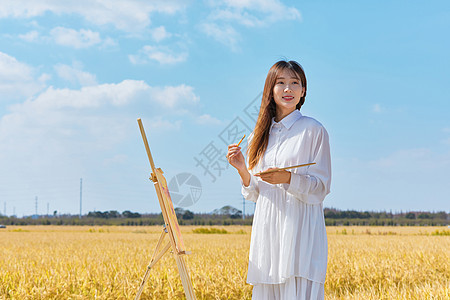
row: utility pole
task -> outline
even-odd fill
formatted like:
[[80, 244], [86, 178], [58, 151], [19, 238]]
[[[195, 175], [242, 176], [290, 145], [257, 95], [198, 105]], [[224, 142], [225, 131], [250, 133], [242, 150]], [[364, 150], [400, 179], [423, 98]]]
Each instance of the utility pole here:
[[82, 178], [80, 178], [80, 210], [79, 219], [81, 219], [82, 215]]

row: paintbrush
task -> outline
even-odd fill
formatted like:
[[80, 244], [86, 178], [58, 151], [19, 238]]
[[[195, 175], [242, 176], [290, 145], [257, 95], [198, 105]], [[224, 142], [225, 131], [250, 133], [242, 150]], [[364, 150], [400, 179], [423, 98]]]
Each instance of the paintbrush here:
[[262, 172], [260, 172], [253, 175], [258, 176], [264, 174], [276, 172], [283, 170], [285, 170], [295, 168], [307, 166], [316, 164], [314, 163], [309, 163], [305, 164], [302, 164], [288, 167], [280, 168], [273, 169]]

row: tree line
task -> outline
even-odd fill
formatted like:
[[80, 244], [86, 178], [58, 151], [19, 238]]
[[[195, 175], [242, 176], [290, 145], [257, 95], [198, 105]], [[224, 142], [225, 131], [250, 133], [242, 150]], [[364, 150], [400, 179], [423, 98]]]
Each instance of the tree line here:
[[[121, 213], [115, 210], [108, 211], [94, 211], [82, 216], [66, 214], [62, 215], [58, 215], [56, 211], [51, 215], [27, 216], [23, 218], [0, 216], [0, 224], [5, 225], [103, 225], [136, 226], [163, 225], [164, 221], [161, 213], [149, 213], [143, 214], [126, 210]], [[342, 210], [331, 208], [324, 208], [325, 223], [329, 226], [350, 225], [381, 226], [447, 226], [450, 222], [450, 215], [444, 211], [434, 212], [412, 212], [414, 211], [392, 213], [384, 211], [380, 212], [368, 211]], [[243, 216], [242, 211], [230, 206], [225, 206], [210, 213], [196, 213], [186, 209], [180, 208], [175, 209], [179, 225], [251, 225], [253, 220], [253, 215], [247, 215]]]
[[370, 211], [341, 210], [332, 208], [325, 208], [324, 213], [326, 225], [353, 225], [376, 226], [445, 226], [450, 224], [449, 214], [444, 211], [432, 212], [417, 211], [401, 212], [394, 213], [383, 211], [378, 212]]

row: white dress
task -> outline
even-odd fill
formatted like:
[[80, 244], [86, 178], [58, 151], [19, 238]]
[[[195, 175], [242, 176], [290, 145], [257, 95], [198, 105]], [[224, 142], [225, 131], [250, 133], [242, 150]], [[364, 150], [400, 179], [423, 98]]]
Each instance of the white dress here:
[[[253, 299], [323, 299], [327, 262], [327, 239], [322, 204], [325, 197], [330, 192], [331, 170], [330, 149], [327, 131], [317, 120], [302, 115], [299, 110], [295, 110], [279, 122], [272, 121], [267, 149], [259, 164], [253, 169], [249, 186], [242, 185], [242, 193], [245, 199], [256, 202], [256, 206], [252, 229], [247, 282], [253, 286]], [[271, 167], [286, 167], [311, 162], [317, 163], [308, 167], [302, 167], [289, 170], [292, 174], [290, 184], [270, 184], [252, 175]]]

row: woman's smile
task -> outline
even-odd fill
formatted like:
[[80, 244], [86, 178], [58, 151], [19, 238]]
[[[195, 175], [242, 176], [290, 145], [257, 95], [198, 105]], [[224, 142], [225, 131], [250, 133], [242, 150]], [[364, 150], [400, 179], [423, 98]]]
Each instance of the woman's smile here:
[[286, 101], [292, 101], [294, 98], [294, 96], [283, 96], [282, 99]]

